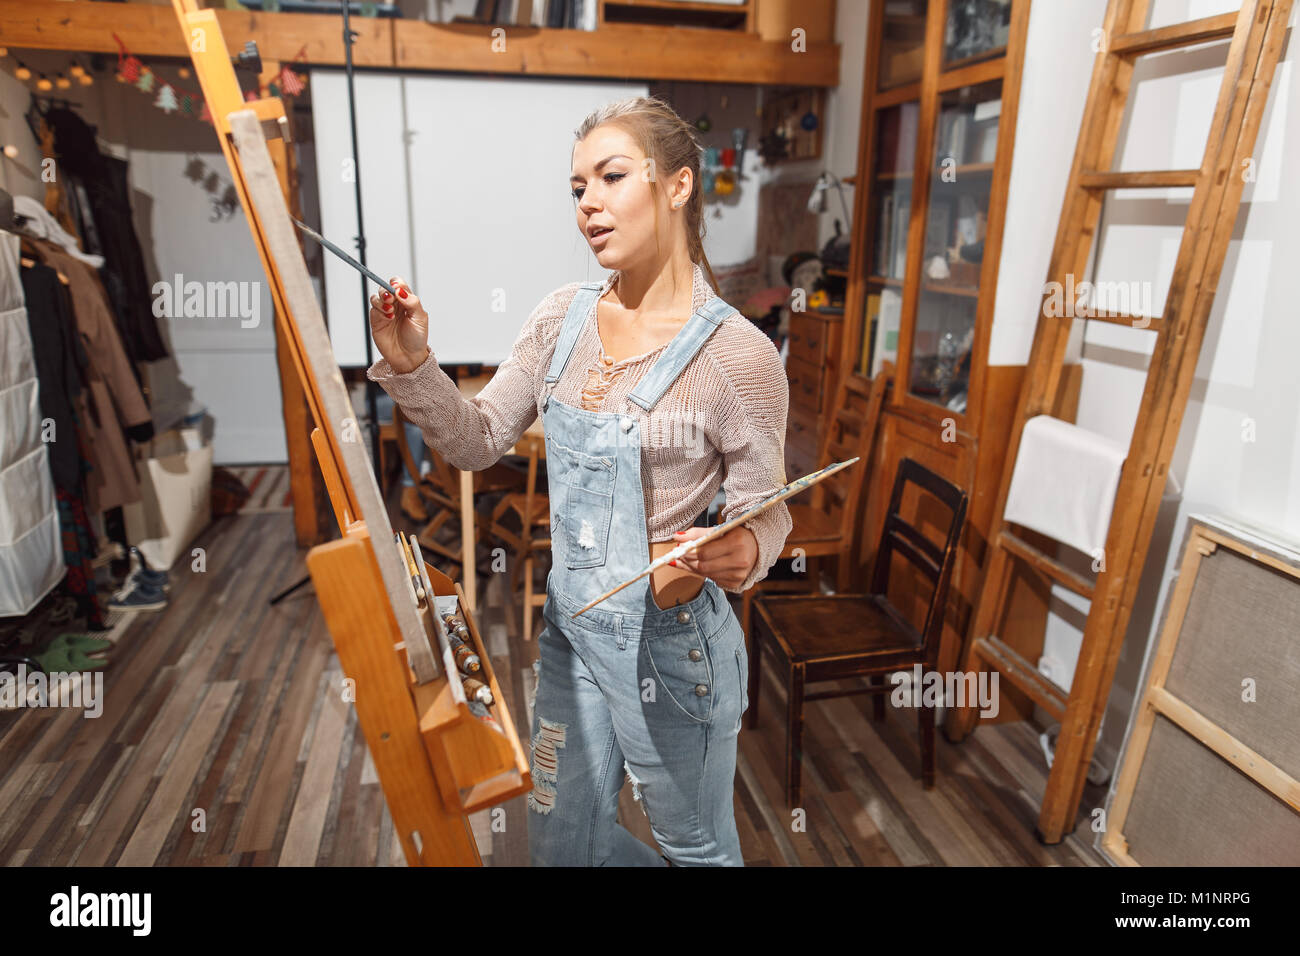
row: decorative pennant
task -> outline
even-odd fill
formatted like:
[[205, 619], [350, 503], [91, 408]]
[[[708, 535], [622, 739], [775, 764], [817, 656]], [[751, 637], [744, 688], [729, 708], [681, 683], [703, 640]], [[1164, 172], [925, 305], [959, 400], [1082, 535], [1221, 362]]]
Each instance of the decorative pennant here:
[[301, 77], [292, 70], [288, 64], [282, 66], [280, 74], [280, 86], [288, 96], [297, 96], [302, 92], [305, 87]]
[[178, 108], [176, 96], [170, 85], [164, 83], [160, 89], [154, 105], [168, 114]]

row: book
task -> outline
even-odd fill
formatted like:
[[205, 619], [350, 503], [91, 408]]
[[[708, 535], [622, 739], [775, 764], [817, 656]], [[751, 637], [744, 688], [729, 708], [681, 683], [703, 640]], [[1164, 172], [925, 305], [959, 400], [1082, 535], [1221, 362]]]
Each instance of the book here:
[[900, 171], [907, 172], [912, 171], [915, 161], [915, 154], [919, 115], [919, 102], [905, 102], [899, 108], [899, 120], [898, 139], [899, 147], [897, 163]]
[[874, 346], [875, 332], [880, 306], [881, 294], [872, 292], [867, 298], [861, 353], [858, 368], [860, 374], [869, 375], [872, 367], [872, 354]]
[[872, 360], [871, 377], [875, 377], [883, 361], [888, 360], [897, 363], [898, 336], [901, 313], [901, 295], [896, 289], [884, 289], [880, 295], [880, 304]]
[[908, 213], [900, 209], [894, 218], [893, 254], [892, 271], [888, 274], [894, 278], [904, 278], [906, 269], [908, 234]]
[[880, 276], [889, 276], [893, 257], [892, 247], [893, 239], [894, 194], [890, 192], [883, 196], [881, 202], [874, 253], [875, 263], [873, 272]]

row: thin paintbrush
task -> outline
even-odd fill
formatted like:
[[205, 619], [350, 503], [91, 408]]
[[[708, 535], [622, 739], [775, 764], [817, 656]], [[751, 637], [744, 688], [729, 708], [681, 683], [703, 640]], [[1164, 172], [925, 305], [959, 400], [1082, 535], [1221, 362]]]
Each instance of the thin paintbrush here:
[[396, 298], [398, 292], [386, 281], [317, 232], [291, 216], [290, 217], [297, 227], [351, 266], [365, 275]]

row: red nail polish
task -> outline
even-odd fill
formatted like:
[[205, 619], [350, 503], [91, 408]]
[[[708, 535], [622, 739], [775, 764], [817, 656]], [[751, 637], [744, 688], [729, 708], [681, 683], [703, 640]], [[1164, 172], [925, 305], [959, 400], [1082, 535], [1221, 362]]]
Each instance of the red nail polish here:
[[403, 289], [398, 289], [398, 295], [403, 299], [407, 298], [407, 292]]
[[676, 559], [672, 559], [670, 563], [671, 566], [676, 567], [678, 566], [678, 562]]

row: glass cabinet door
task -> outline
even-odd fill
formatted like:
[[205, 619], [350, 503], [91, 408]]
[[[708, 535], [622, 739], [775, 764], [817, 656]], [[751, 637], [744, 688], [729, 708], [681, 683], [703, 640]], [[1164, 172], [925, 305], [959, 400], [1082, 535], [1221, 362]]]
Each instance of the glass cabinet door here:
[[919, 102], [914, 100], [877, 110], [875, 117], [875, 153], [870, 202], [872, 227], [866, 317], [857, 369], [860, 374], [874, 377], [882, 360], [896, 361], [901, 310], [901, 288], [906, 269], [908, 230], [919, 123]]
[[945, 28], [943, 70], [948, 70], [1005, 53], [1010, 28], [1011, 0], [948, 0]]
[[909, 368], [908, 393], [960, 413], [965, 412], [986, 228], [1001, 106], [1000, 80], [941, 93], [936, 118], [934, 163], [931, 170], [920, 285]]
[[925, 25], [928, 5], [927, 0], [883, 0], [885, 7], [883, 18], [879, 60], [878, 89], [885, 89], [919, 81], [923, 70]]

